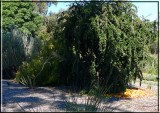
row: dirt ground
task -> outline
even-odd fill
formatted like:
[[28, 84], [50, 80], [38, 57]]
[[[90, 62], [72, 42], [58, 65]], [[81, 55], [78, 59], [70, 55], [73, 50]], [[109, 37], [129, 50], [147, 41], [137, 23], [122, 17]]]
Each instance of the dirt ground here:
[[[38, 87], [34, 89], [30, 89], [14, 82], [13, 80], [2, 80], [2, 109], [1, 107], [2, 112], [19, 112], [24, 111], [35, 112], [33, 111], [40, 112], [54, 112], [65, 111], [65, 100], [70, 97], [69, 93], [64, 89], [63, 88], [51, 87]], [[152, 89], [153, 94], [149, 96], [145, 96], [140, 98], [128, 99], [123, 99], [115, 98], [113, 97], [106, 101], [105, 99], [102, 104], [109, 106], [107, 105], [111, 106], [106, 110], [106, 112], [110, 110], [114, 112], [158, 112], [158, 91], [157, 86], [151, 86], [151, 91]], [[143, 84], [141, 88], [147, 88], [147, 85]], [[135, 87], [139, 87], [137, 83], [133, 85], [137, 86]]]

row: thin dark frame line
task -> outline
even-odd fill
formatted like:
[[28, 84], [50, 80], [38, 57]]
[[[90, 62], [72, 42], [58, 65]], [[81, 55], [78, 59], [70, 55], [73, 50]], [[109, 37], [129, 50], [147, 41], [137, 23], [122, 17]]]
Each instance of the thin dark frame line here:
[[153, 1], [137, 1], [139, 0], [135, 1], [105, 1], [107, 0], [103, 1], [72, 1], [70, 0], [66, 1], [68, 0], [64, 1], [66, 0], [62, 1], [58, 1], [52, 0], [53, 1], [49, 0], [50, 1], [44, 0], [39, 0], [41, 1], [35, 0], [31, 1], [27, 0], [23, 1], [24, 0], [18, 1], [13, 1], [15, 0], [11, 1], [7, 0], [3, 0], [0, 2], [160, 2], [158, 0], [156, 1], [157, 0]]
[[158, 2], [158, 112], [159, 110], [159, 0]]

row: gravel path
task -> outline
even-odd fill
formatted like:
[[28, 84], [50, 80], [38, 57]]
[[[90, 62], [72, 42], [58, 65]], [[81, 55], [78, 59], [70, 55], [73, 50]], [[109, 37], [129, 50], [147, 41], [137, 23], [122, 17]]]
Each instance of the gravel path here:
[[[67, 91], [62, 88], [48, 87], [38, 87], [34, 89], [30, 89], [19, 84], [15, 83], [11, 80], [2, 80], [2, 86], [3, 90], [2, 95], [2, 112], [16, 112], [27, 111], [34, 112], [32, 111], [41, 112], [57, 112], [64, 111], [65, 109], [65, 100], [70, 98], [69, 92], [68, 94]], [[109, 105], [111, 106], [107, 109], [113, 110], [113, 112], [158, 112], [158, 99], [157, 88], [153, 88], [153, 92], [154, 92], [152, 95], [141, 98], [129, 99], [125, 99], [111, 98], [107, 101], [103, 100], [104, 105]], [[83, 99], [79, 98], [79, 101]], [[137, 86], [137, 84], [134, 85]]]
[[10, 112], [27, 111], [43, 111], [41, 112], [50, 111], [63, 111], [64, 103], [65, 94], [67, 94], [64, 91], [56, 88], [40, 87], [34, 89], [30, 89], [19, 84], [15, 83], [12, 81], [6, 80], [1, 81], [3, 82], [2, 86], [3, 90], [3, 97], [2, 95], [3, 103], [3, 107], [2, 111], [6, 112]]

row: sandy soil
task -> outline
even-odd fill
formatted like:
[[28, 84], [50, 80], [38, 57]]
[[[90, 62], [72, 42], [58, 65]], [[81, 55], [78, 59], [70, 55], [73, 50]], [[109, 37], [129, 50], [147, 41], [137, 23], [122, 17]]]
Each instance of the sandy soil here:
[[[32, 89], [27, 88], [22, 85], [16, 83], [12, 80], [2, 80], [2, 86], [3, 90], [2, 95], [2, 112], [19, 112], [24, 111], [35, 112], [33, 111], [40, 112], [56, 112], [65, 111], [65, 100], [69, 100], [71, 97], [68, 92], [64, 88], [50, 87], [39, 87]], [[107, 106], [105, 110], [107, 111], [120, 112], [158, 112], [158, 94], [157, 86], [152, 86], [151, 89], [152, 87], [153, 94], [149, 96], [144, 96], [146, 97], [131, 99], [126, 99], [110, 98], [109, 100], [105, 100], [102, 102], [103, 106]], [[84, 97], [76, 97], [78, 98], [78, 102], [82, 101]], [[148, 86], [141, 84], [144, 85], [140, 88], [145, 88]], [[137, 83], [133, 85], [137, 86], [135, 87], [139, 87]]]

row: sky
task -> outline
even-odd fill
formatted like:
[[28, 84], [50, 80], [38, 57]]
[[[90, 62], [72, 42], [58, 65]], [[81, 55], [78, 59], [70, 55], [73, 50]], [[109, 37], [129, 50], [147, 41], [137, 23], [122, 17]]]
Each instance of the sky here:
[[[158, 3], [156, 2], [152, 2], [155, 0], [141, 0], [142, 2], [135, 2], [138, 1], [136, 0], [131, 0], [134, 1], [133, 4], [137, 6], [138, 10], [138, 13], [137, 13], [140, 18], [143, 16], [147, 19], [149, 19], [151, 21], [158, 19]], [[72, 2], [58, 2], [57, 5], [58, 6], [52, 5], [50, 6], [48, 10], [48, 13], [51, 11], [55, 13], [56, 13], [60, 12], [58, 11], [62, 9], [65, 10], [69, 8], [69, 4]], [[63, 0], [59, 0], [57, 1], [62, 1]], [[69, 0], [72, 1], [76, 1], [74, 0]], [[146, 2], [144, 2], [142, 1], [145, 1]], [[160, 1], [160, 0], [157, 0], [159, 1]], [[147, 3], [146, 1], [148, 1]]]

